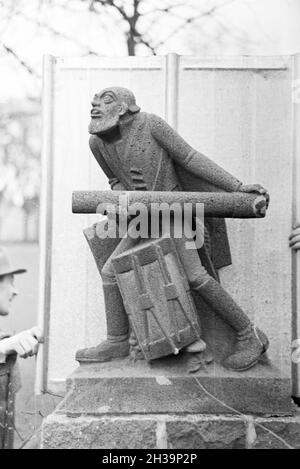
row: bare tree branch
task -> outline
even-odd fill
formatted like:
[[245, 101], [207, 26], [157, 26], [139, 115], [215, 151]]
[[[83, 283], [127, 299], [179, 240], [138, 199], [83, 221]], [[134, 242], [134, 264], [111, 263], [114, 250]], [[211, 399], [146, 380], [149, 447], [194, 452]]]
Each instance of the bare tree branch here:
[[[132, 0], [132, 4], [133, 12], [131, 16], [126, 12], [122, 5], [118, 4], [115, 0], [90, 0], [89, 4], [89, 8], [96, 12], [95, 5], [97, 4], [103, 7], [110, 7], [116, 10], [121, 16], [128, 27], [128, 30], [126, 34], [126, 41], [129, 55], [135, 55], [135, 46], [138, 44], [143, 44], [154, 54], [156, 54], [159, 47], [190, 25], [195, 24], [206, 17], [206, 18], [212, 16], [218, 11], [230, 4], [235, 2], [238, 0], [228, 0], [218, 5], [215, 5], [206, 11], [203, 11], [197, 14], [196, 13], [200, 9], [194, 5], [188, 5], [184, 3], [180, 3], [172, 4], [155, 9], [153, 9], [145, 13], [139, 13], [139, 7], [142, 2], [139, 0]], [[178, 26], [164, 38], [154, 44], [149, 39], [145, 38], [144, 34], [138, 30], [138, 24], [140, 19], [154, 14], [155, 16], [147, 29], [151, 29], [158, 20], [158, 13], [167, 15], [171, 15], [175, 18], [183, 20], [182, 24]], [[194, 14], [182, 19], [182, 14], [176, 11], [183, 7], [188, 7], [196, 12], [195, 14]]]
[[1, 39], [0, 42], [0, 43], [6, 52], [14, 57], [18, 62], [21, 65], [26, 69], [28, 73], [36, 77], [37, 78], [41, 78], [39, 74], [29, 65], [10, 47], [5, 44]]
[[123, 18], [127, 21], [129, 21], [130, 17], [126, 14], [126, 12], [123, 7], [117, 5], [114, 0], [93, 0], [92, 4], [93, 3], [98, 3], [102, 5], [103, 6], [109, 6], [113, 8], [118, 11]]
[[[153, 8], [144, 13], [140, 10], [140, 6], [147, 4], [141, 0], [132, 0], [126, 3], [118, 0], [78, 0], [82, 3], [86, 4], [90, 12], [98, 15], [100, 22], [103, 15], [113, 21], [117, 18], [119, 22], [117, 27], [123, 32], [127, 47], [128, 55], [135, 55], [136, 51], [136, 46], [143, 45], [149, 49], [154, 56], [157, 52], [157, 49], [186, 28], [191, 25], [195, 26], [205, 18], [214, 17], [217, 13], [225, 7], [237, 1], [238, 0], [224, 0], [222, 4], [217, 4], [205, 11], [199, 11], [200, 5], [187, 4], [183, 2], [177, 3], [161, 0], [161, 4], [157, 9]], [[48, 31], [52, 34], [67, 40], [75, 44], [79, 47], [85, 50], [88, 54], [99, 55], [97, 51], [91, 49], [87, 44], [83, 44], [76, 38], [55, 29], [46, 22], [30, 16], [22, 11], [18, 10], [14, 13]], [[165, 37], [155, 42], [151, 37], [151, 29], [162, 19], [171, 15], [175, 19], [177, 24]], [[72, 8], [67, 1], [57, 3], [53, 1], [51, 5], [55, 7], [63, 8], [67, 11], [78, 12], [76, 8]], [[5, 7], [3, 0], [0, 0], [0, 5]], [[112, 32], [104, 25], [108, 34]], [[141, 24], [141, 20], [145, 18], [146, 22]], [[225, 34], [225, 28], [220, 27]], [[182, 12], [183, 7], [188, 8]], [[146, 26], [147, 21], [146, 18], [150, 20]]]
[[254, 41], [253, 39], [249, 39], [244, 31], [240, 30], [237, 28], [234, 29], [230, 27], [224, 22], [224, 18], [220, 18], [216, 15], [215, 14], [214, 19], [214, 20], [226, 34], [231, 36], [234, 39], [242, 43], [253, 44], [258, 44], [258, 41]]
[[[112, 16], [106, 9], [102, 9], [101, 16], [95, 7], [94, 0], [88, 0], [89, 5], [88, 8], [89, 12], [95, 15], [97, 15], [97, 19], [101, 28], [108, 34], [108, 38], [111, 32], [107, 24], [106, 18], [110, 18], [108, 19], [115, 24], [115, 27], [119, 29], [121, 24], [124, 24], [124, 18], [119, 18], [117, 19]], [[56, 4], [56, 2], [53, 6], [60, 9], [73, 14], [78, 14], [78, 10], [69, 6], [66, 2], [65, 4], [60, 3]], [[81, 0], [82, 3], [86, 3], [86, 0]]]
[[229, 5], [230, 4], [234, 3], [238, 0], [229, 0], [219, 5], [216, 5], [212, 7], [208, 10], [200, 13], [200, 14], [186, 18], [184, 22], [177, 28], [173, 30], [170, 34], [160, 41], [156, 43], [154, 47], [156, 49], [167, 42], [169, 40], [181, 31], [185, 29], [187, 26], [197, 22], [200, 20], [204, 19], [205, 17], [209, 17], [211, 16], [217, 11]]
[[138, 35], [137, 38], [137, 43], [143, 44], [144, 45], [151, 50], [152, 54], [155, 55], [156, 55], [156, 51], [155, 49], [146, 39], [141, 36], [143, 35]]
[[[27, 21], [36, 24], [36, 25], [45, 29], [52, 33], [53, 35], [58, 36], [71, 42], [77, 45], [81, 48], [86, 49], [86, 52], [91, 55], [96, 55], [98, 57], [99, 53], [89, 48], [89, 46], [85, 44], [83, 44], [77, 39], [57, 30], [52, 27], [47, 23], [43, 22], [36, 18], [31, 17], [27, 15], [23, 12], [19, 10], [15, 10], [14, 15], [20, 16], [26, 20]], [[3, 1], [0, 1], [0, 6], [4, 7], [5, 9], [5, 5]]]
[[166, 13], [171, 14], [173, 13], [172, 10], [177, 9], [184, 7], [188, 7], [195, 10], [195, 11], [199, 11], [199, 8], [193, 5], [188, 5], [185, 3], [177, 3], [175, 4], [166, 6], [166, 7], [152, 9], [147, 12], [144, 13], [143, 16], [147, 16], [152, 14], [161, 13]]
[[[169, 11], [166, 10], [168, 9], [162, 9], [161, 12], [162, 13], [172, 17], [178, 20], [182, 20], [182, 15], [176, 12], [171, 10]], [[147, 24], [147, 30], [150, 30], [156, 25], [160, 18], [160, 15], [158, 14], [154, 14], [152, 19], [151, 22]], [[143, 15], [144, 17], [147, 15]]]

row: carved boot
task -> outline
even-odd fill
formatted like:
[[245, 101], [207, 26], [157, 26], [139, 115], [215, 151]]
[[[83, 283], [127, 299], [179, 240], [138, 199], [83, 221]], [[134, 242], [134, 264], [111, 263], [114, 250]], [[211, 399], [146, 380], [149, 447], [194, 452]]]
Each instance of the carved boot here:
[[225, 361], [224, 365], [236, 371], [243, 371], [248, 369], [255, 365], [261, 356], [267, 349], [269, 344], [266, 335], [261, 331], [252, 325], [249, 318], [233, 299], [215, 279], [211, 278], [203, 284], [194, 288], [203, 298], [212, 309], [226, 322], [234, 329], [237, 335], [237, 343], [235, 352], [229, 357]]
[[80, 362], [103, 362], [110, 361], [114, 359], [125, 357], [129, 355], [129, 350], [128, 335], [124, 336], [117, 337], [111, 337], [106, 340], [102, 342], [97, 346], [83, 349], [77, 351], [76, 356], [76, 360]]
[[247, 370], [255, 365], [258, 361], [261, 356], [268, 350], [269, 342], [266, 336], [261, 330], [251, 324], [246, 328], [237, 334], [237, 342], [236, 347], [234, 353], [227, 358], [224, 363], [225, 366], [235, 371], [243, 371]]
[[76, 360], [80, 362], [103, 362], [110, 361], [117, 358], [121, 358], [129, 355], [129, 344], [128, 340], [129, 336], [129, 329], [128, 318], [124, 308], [122, 298], [116, 283], [104, 283], [103, 286], [105, 305], [107, 328], [107, 339], [96, 346], [79, 350], [76, 354]]

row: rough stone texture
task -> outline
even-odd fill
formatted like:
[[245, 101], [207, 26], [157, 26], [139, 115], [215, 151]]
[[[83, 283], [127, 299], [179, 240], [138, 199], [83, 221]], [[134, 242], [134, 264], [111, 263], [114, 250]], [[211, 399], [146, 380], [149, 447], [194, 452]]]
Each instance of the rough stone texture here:
[[[137, 106], [134, 111], [130, 111], [128, 96], [135, 98], [131, 91], [123, 88], [105, 88], [92, 99], [91, 119], [89, 127], [90, 136], [90, 148], [97, 162], [108, 178], [113, 191], [131, 191], [127, 201], [153, 202], [172, 202], [176, 199], [182, 203], [188, 193], [182, 192], [187, 188], [199, 192], [212, 192], [204, 197], [204, 206], [210, 208], [206, 214], [210, 217], [234, 217], [263, 216], [266, 210], [266, 200], [262, 194], [268, 192], [259, 185], [245, 185], [205, 155], [191, 147], [166, 121], [156, 115], [143, 112]], [[163, 311], [162, 316], [168, 316], [168, 311], [171, 301], [162, 306], [154, 304], [152, 297], [156, 298], [155, 293], [157, 289], [151, 280], [151, 273], [144, 274], [144, 282], [136, 266], [134, 284], [140, 284], [140, 292], [132, 298], [119, 280], [114, 262], [115, 257], [127, 253], [133, 242], [136, 244], [136, 230], [132, 236], [129, 229], [129, 235], [121, 241], [101, 270], [101, 275], [104, 283], [113, 283], [116, 278], [122, 296], [116, 302], [116, 295], [112, 295], [108, 289], [103, 289], [106, 307], [108, 337], [119, 337], [124, 335], [124, 326], [119, 330], [115, 327], [115, 323], [123, 325], [124, 312], [123, 303], [128, 316], [132, 318], [134, 330], [137, 331], [139, 323], [134, 322], [134, 317], [142, 318], [145, 330], [145, 347], [139, 333], [135, 334], [147, 359], [162, 357], [169, 354], [169, 344], [175, 353], [181, 346], [173, 344], [171, 323], [163, 326], [156, 316], [156, 311]], [[218, 277], [217, 270], [221, 267], [230, 264], [225, 225], [223, 219], [223, 234], [216, 239], [219, 224], [212, 220], [213, 228], [207, 235], [207, 243], [200, 249], [206, 254], [207, 260], [203, 262], [201, 253], [193, 252], [187, 245], [186, 232], [176, 242], [176, 249], [189, 283], [213, 310], [238, 333], [245, 330], [250, 324], [248, 316], [234, 301], [216, 281]], [[246, 353], [242, 349], [235, 353], [235, 360], [231, 360], [231, 368], [242, 370], [255, 365], [264, 348], [254, 333], [250, 330], [248, 340], [243, 342]], [[106, 213], [107, 203], [98, 211], [98, 202], [108, 201], [110, 206], [119, 206], [119, 198], [106, 192], [102, 193], [103, 201], [98, 193], [78, 193], [73, 202], [74, 212], [90, 212], [91, 199], [94, 199], [94, 212]], [[96, 349], [92, 348], [83, 350], [77, 354], [77, 361], [84, 362], [88, 360], [102, 362], [125, 354], [120, 352], [117, 356], [115, 345], [110, 348], [107, 342]], [[154, 316], [153, 323], [156, 328], [160, 328], [167, 346], [159, 347], [160, 335], [156, 334], [155, 341], [146, 333], [151, 327], [147, 318]], [[174, 285], [167, 285], [171, 281], [166, 271], [166, 286], [167, 290], [163, 290], [165, 296], [178, 300], [178, 294]], [[148, 214], [144, 212], [143, 217], [139, 223], [144, 232], [141, 236], [148, 239]], [[189, 194], [188, 200], [200, 201], [199, 196]], [[146, 353], [148, 343], [158, 350]], [[134, 265], [134, 255], [124, 273]], [[243, 192], [248, 194], [228, 194], [228, 192], [235, 193]], [[186, 340], [178, 341], [187, 346]], [[194, 337], [189, 339], [189, 343], [193, 343]], [[141, 218], [141, 212], [134, 222]], [[192, 174], [195, 180], [190, 182]], [[189, 321], [185, 317], [187, 327]], [[151, 223], [154, 221], [151, 213]], [[109, 307], [113, 302], [115, 307]]]
[[108, 210], [111, 205], [116, 206], [120, 206], [120, 196], [126, 202], [125, 207], [129, 214], [132, 206], [137, 203], [143, 203], [150, 211], [152, 202], [160, 204], [165, 202], [169, 204], [176, 203], [183, 207], [185, 203], [189, 203], [193, 204], [194, 213], [196, 213], [196, 204], [204, 204], [204, 212], [207, 217], [234, 218], [258, 218], [264, 216], [266, 211], [266, 198], [257, 194], [248, 194], [236, 192], [232, 193], [208, 192], [195, 192], [137, 191], [74, 191], [72, 195], [72, 209], [73, 213], [99, 213], [99, 204], [101, 204], [102, 208]]
[[[128, 358], [106, 363], [89, 364], [81, 365], [68, 380], [66, 396], [53, 413], [44, 420], [42, 432], [42, 448], [101, 448], [124, 449], [130, 448], [207, 449], [270, 448], [300, 447], [300, 415], [289, 399], [290, 387], [289, 379], [284, 380], [272, 366], [259, 365], [253, 369], [241, 374], [227, 371], [217, 365], [212, 365], [192, 375], [187, 373], [188, 354], [182, 354], [178, 357], [159, 359], [150, 366], [143, 361], [132, 363]], [[265, 375], [261, 378], [263, 368]]]
[[[192, 422], [188, 417], [197, 414], [225, 414], [285, 415], [293, 412], [290, 396], [290, 379], [268, 363], [261, 364], [251, 371], [237, 376], [214, 365], [209, 372], [200, 372], [195, 376], [177, 372], [183, 357], [173, 359], [173, 370], [160, 373], [143, 371], [135, 375], [135, 364], [128, 367], [125, 359], [121, 364], [121, 374], [112, 365], [112, 369], [99, 368], [93, 377], [86, 368], [87, 375], [73, 376], [68, 394], [57, 410], [57, 414], [65, 415], [69, 418], [97, 417], [101, 427], [93, 430], [98, 434], [110, 435], [104, 425], [113, 425], [115, 416], [126, 416], [155, 414], [166, 415], [188, 415], [187, 421], [169, 428], [171, 436], [180, 438], [171, 445], [188, 445], [203, 447], [230, 447], [251, 446], [256, 435], [254, 426], [240, 418], [234, 422], [224, 421], [224, 417], [208, 420], [204, 418], [198, 422]], [[92, 102], [90, 133], [90, 147], [97, 162], [105, 173], [113, 190], [130, 191], [163, 191], [156, 194], [159, 201], [168, 200], [171, 192], [184, 191], [189, 180], [185, 174], [193, 175], [195, 187], [192, 183], [188, 189], [203, 192], [252, 192], [258, 189], [254, 186], [245, 186], [236, 178], [185, 142], [164, 120], [154, 114], [138, 113], [139, 109], [129, 112], [127, 99], [119, 100], [119, 88], [105, 90], [95, 96]], [[214, 253], [214, 234], [217, 229], [212, 229], [202, 250], [207, 254], [206, 264], [199, 253], [188, 251], [184, 237], [176, 242], [177, 252], [190, 285], [205, 301], [236, 333], [244, 336], [244, 350], [239, 350], [231, 364], [232, 368], [243, 370], [255, 365], [267, 346], [267, 338], [261, 339], [262, 345], [252, 330], [248, 316], [235, 302], [220, 284], [216, 282], [218, 268], [230, 265], [226, 230], [216, 243], [220, 254]], [[103, 282], [112, 282], [116, 280], [121, 294], [118, 301], [104, 289], [105, 303], [114, 305], [108, 311], [113, 320], [107, 320], [108, 337], [118, 337], [124, 335], [124, 331], [112, 329], [111, 324], [121, 324], [120, 315], [125, 309], [129, 317], [134, 316], [129, 304], [145, 324], [145, 347], [152, 345], [148, 332], [149, 326], [146, 310], [151, 312], [154, 307], [150, 297], [158, 291], [149, 273], [142, 275], [142, 270], [136, 268], [134, 279], [130, 279], [125, 289], [117, 274], [127, 274], [140, 259], [135, 251], [129, 259], [120, 259], [120, 255], [127, 255], [131, 243], [123, 239], [100, 270]], [[101, 355], [101, 348], [86, 349], [78, 361], [102, 361], [125, 355], [107, 354]], [[163, 327], [157, 321], [166, 339], [170, 342], [171, 324]], [[148, 355], [148, 359], [161, 357], [168, 354], [159, 352]], [[227, 346], [232, 346], [232, 337], [222, 336]], [[131, 296], [132, 286], [136, 281], [138, 294]], [[218, 194], [218, 198], [226, 205], [227, 196]], [[171, 287], [169, 275], [165, 271], [166, 286]], [[229, 215], [242, 215], [230, 207]], [[148, 199], [147, 192], [142, 192], [136, 196]], [[84, 428], [84, 438], [91, 434], [90, 430]], [[89, 197], [85, 194], [82, 198], [90, 204]], [[137, 338], [143, 348], [143, 343], [138, 332]], [[174, 296], [174, 289], [165, 291]], [[116, 261], [122, 261], [121, 268]], [[136, 333], [136, 323], [132, 321]], [[125, 443], [118, 441], [119, 447]], [[178, 352], [174, 345], [173, 352]], [[222, 210], [217, 216], [223, 215]]]
[[[249, 315], [268, 335], [271, 343], [270, 356], [274, 363], [288, 372], [290, 368], [290, 254], [287, 242], [290, 231], [292, 196], [292, 185], [285, 183], [292, 178], [291, 99], [291, 58], [248, 57], [204, 60], [196, 57], [178, 57], [178, 70], [170, 70], [167, 57], [105, 58], [98, 61], [87, 59], [74, 60], [56, 59], [51, 74], [54, 79], [53, 151], [49, 160], [53, 167], [53, 205], [50, 211], [53, 236], [52, 245], [41, 255], [51, 259], [51, 286], [47, 290], [51, 296], [51, 332], [49, 343], [48, 379], [52, 390], [56, 390], [56, 383], [65, 379], [76, 366], [74, 359], [75, 351], [79, 348], [92, 345], [105, 338], [103, 303], [96, 267], [82, 234], [83, 227], [99, 220], [99, 216], [73, 216], [70, 206], [71, 191], [75, 189], [95, 190], [108, 188], [106, 176], [99, 170], [89, 151], [85, 132], [88, 107], [87, 96], [92, 96], [96, 88], [103, 88], [111, 83], [121, 83], [133, 90], [144, 109], [166, 118], [173, 126], [177, 119], [179, 133], [195, 148], [214, 159], [217, 163], [245, 182], [255, 182], [254, 175], [270, 190], [271, 203], [268, 215], [264, 220], [228, 220], [229, 237], [234, 263], [222, 272], [225, 287]], [[165, 94], [171, 80], [178, 78], [178, 101]], [[222, 345], [222, 325], [220, 320], [218, 350]], [[213, 316], [210, 323], [203, 323], [203, 330], [215, 322]], [[170, 120], [171, 108], [176, 115]], [[66, 132], [73, 137], [66, 140]], [[64, 257], [60, 254], [64, 245]]]
[[[185, 353], [180, 356], [155, 360], [150, 368], [144, 360], [133, 363], [128, 358], [106, 363], [90, 365], [81, 365], [71, 377], [68, 382], [68, 394], [58, 407], [56, 412], [65, 413], [71, 416], [86, 415], [104, 415], [146, 413], [165, 414], [169, 413], [182, 415], [186, 413], [217, 414], [233, 414], [237, 411], [245, 414], [268, 415], [291, 415], [294, 411], [294, 407], [290, 398], [290, 379], [282, 377], [276, 368], [259, 365], [253, 369], [243, 373], [230, 372], [216, 364], [209, 365], [206, 370], [200, 370], [194, 374], [187, 374], [189, 356]], [[211, 396], [217, 397], [218, 401]]]
[[172, 449], [234, 449], [245, 448], [246, 444], [246, 427], [245, 423], [241, 418], [211, 417], [200, 417], [194, 421], [188, 420], [177, 420], [167, 422], [167, 428], [168, 448]]
[[155, 448], [156, 444], [156, 422], [149, 419], [103, 418], [84, 417], [74, 418], [69, 418], [63, 415], [59, 415], [53, 414], [44, 421], [42, 432], [42, 449], [107, 449], [105, 448], [114, 449], [120, 448], [124, 449]]
[[[282, 418], [275, 418], [265, 419], [261, 418], [254, 420], [257, 438], [252, 447], [255, 449], [288, 449], [288, 445], [296, 449], [300, 449], [300, 413], [298, 412], [296, 417]], [[280, 437], [286, 444], [278, 439], [274, 434]], [[266, 428], [264, 429], [257, 424], [259, 424]], [[274, 433], [272, 434], [268, 431], [269, 430]]]
[[198, 318], [187, 282], [184, 271], [178, 258], [175, 243], [170, 239], [156, 239], [152, 240], [145, 240], [137, 246], [130, 249], [113, 259], [113, 263], [122, 297], [126, 299], [126, 310], [130, 318], [131, 323], [144, 357], [149, 361], [161, 357], [176, 354], [182, 349], [200, 339], [201, 335]]
[[180, 417], [168, 414], [162, 415], [157, 414], [124, 416], [106, 416], [98, 417], [90, 416], [70, 417], [54, 413], [45, 419], [42, 428], [42, 449], [144, 449], [286, 449], [300, 449], [300, 417], [256, 418], [249, 416], [239, 416], [187, 415]]

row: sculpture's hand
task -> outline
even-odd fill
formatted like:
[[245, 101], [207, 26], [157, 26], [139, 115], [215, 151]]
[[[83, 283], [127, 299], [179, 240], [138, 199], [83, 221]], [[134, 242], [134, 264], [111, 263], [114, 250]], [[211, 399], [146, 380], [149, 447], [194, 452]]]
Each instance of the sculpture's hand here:
[[268, 194], [268, 191], [264, 187], [259, 184], [252, 184], [250, 185], [242, 185], [239, 189], [240, 192], [251, 193], [258, 193], [263, 195]]
[[300, 223], [297, 223], [293, 229], [293, 230], [289, 237], [289, 246], [295, 251], [300, 250]]
[[259, 184], [253, 184], [251, 185], [243, 185], [239, 188], [239, 192], [252, 193], [257, 193], [265, 196], [267, 203], [267, 207], [268, 207], [270, 199], [270, 197], [268, 191], [264, 187]]

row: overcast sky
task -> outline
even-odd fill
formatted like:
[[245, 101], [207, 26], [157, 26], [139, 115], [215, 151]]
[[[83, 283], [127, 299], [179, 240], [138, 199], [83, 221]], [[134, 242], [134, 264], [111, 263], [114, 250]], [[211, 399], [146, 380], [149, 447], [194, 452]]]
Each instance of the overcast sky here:
[[[87, 10], [87, 3], [76, 0], [0, 0], [0, 40], [10, 47], [37, 72], [41, 73], [42, 55], [48, 53], [59, 56], [78, 56], [87, 55], [90, 50], [101, 55], [123, 55], [127, 53], [122, 34], [122, 26], [117, 17], [111, 18], [107, 15], [98, 15]], [[266, 55], [289, 54], [300, 52], [300, 0], [237, 0], [218, 11], [215, 19], [204, 19], [198, 28], [176, 35], [157, 51], [162, 54], [172, 51], [181, 54], [237, 54]], [[0, 92], [0, 102], [12, 97], [39, 96], [41, 81], [31, 76], [19, 64], [15, 58], [0, 48], [1, 85]], [[177, 22], [170, 19], [159, 25], [156, 34], [165, 38]], [[220, 43], [213, 41], [219, 30], [230, 30], [233, 35]], [[227, 0], [203, 0], [203, 10], [209, 9], [213, 4], [224, 4]], [[149, 8], [162, 5], [164, 0], [149, 0]], [[192, 10], [185, 6], [181, 13], [188, 16]], [[199, 5], [199, 0], [186, 0], [191, 5]], [[68, 6], [68, 11], [63, 7]], [[204, 41], [207, 34], [208, 40]]]

